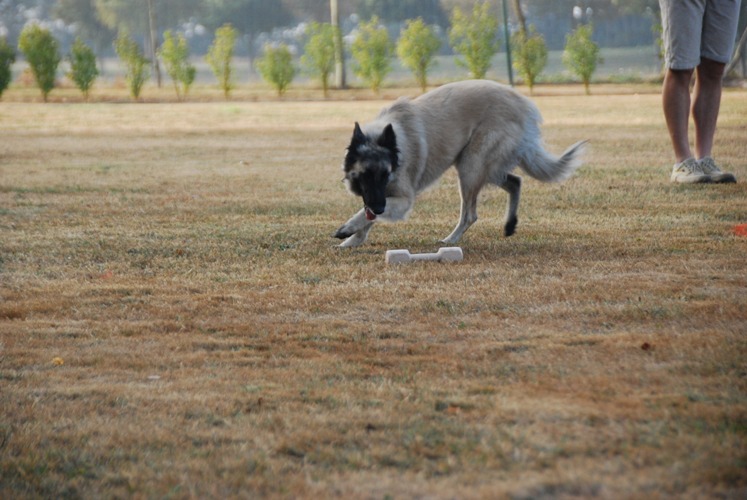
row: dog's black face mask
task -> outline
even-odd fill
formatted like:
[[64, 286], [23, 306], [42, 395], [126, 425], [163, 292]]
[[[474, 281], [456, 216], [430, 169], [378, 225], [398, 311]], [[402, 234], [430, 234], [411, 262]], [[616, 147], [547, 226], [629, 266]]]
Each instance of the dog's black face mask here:
[[352, 193], [363, 198], [367, 220], [373, 220], [384, 212], [386, 208], [386, 196], [387, 186], [392, 175], [398, 167], [398, 153], [395, 134], [391, 124], [387, 125], [380, 136], [374, 140], [363, 133], [356, 121], [354, 132], [344, 161], [345, 182]]

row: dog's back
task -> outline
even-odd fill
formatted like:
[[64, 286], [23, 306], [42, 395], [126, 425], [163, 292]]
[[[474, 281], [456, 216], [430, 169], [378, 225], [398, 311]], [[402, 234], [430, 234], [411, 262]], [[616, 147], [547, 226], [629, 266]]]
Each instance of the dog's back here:
[[482, 162], [489, 157], [500, 157], [500, 164], [511, 163], [518, 164], [523, 141], [529, 142], [525, 135], [539, 132], [540, 116], [533, 103], [510, 88], [492, 81], [470, 80], [444, 85], [413, 100], [401, 99], [383, 111], [376, 121], [380, 124], [397, 123], [402, 127], [399, 145], [408, 152], [402, 155], [417, 174], [411, 177], [416, 191], [420, 192], [441, 176], [451, 166], [477, 169], [490, 168]]

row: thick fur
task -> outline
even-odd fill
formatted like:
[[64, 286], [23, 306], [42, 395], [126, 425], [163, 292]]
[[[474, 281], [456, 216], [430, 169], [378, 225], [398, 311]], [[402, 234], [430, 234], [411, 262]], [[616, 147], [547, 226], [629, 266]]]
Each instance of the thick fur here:
[[511, 172], [518, 166], [533, 178], [546, 182], [562, 181], [571, 176], [578, 166], [585, 141], [575, 143], [558, 158], [544, 150], [540, 133], [541, 115], [533, 103], [510, 88], [491, 81], [473, 80], [444, 85], [413, 100], [402, 98], [381, 112], [374, 121], [361, 128], [357, 122], [343, 165], [344, 180], [351, 192], [363, 198], [364, 208], [354, 215], [336, 232], [335, 237], [343, 239], [342, 248], [363, 244], [376, 221], [396, 221], [404, 219], [412, 209], [417, 195], [431, 185], [452, 165], [457, 169], [462, 203], [460, 220], [455, 229], [441, 242], [453, 245], [477, 219], [476, 205], [479, 192], [487, 182], [499, 186], [509, 194], [504, 233], [507, 237], [514, 233], [518, 220], [517, 215], [522, 179]]

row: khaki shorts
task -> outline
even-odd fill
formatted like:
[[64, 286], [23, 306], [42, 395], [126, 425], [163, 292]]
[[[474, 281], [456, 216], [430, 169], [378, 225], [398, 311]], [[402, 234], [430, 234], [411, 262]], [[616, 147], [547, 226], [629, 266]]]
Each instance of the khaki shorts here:
[[678, 70], [693, 69], [699, 65], [702, 57], [726, 64], [730, 61], [735, 41], [739, 12], [740, 0], [659, 0], [662, 15], [663, 37], [666, 65], [669, 69]]

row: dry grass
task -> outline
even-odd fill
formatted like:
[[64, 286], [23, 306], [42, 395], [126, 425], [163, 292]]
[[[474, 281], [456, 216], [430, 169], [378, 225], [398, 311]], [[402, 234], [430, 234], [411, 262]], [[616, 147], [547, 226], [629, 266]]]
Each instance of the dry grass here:
[[465, 262], [453, 266], [424, 263], [387, 269], [382, 262], [387, 247], [432, 251], [457, 221], [458, 197], [453, 173], [421, 198], [409, 222], [375, 229], [366, 248], [338, 251], [329, 235], [360, 205], [341, 186], [339, 166], [353, 121], [370, 119], [385, 102], [256, 102], [164, 104], [0, 104], [0, 497], [278, 497], [743, 498], [747, 493], [747, 317], [746, 239], [732, 234], [733, 225], [747, 222], [747, 92], [731, 91], [725, 95], [718, 140], [718, 157], [742, 182], [725, 186], [672, 186], [668, 181], [671, 160], [657, 94], [537, 97], [545, 118], [544, 136], [555, 152], [579, 138], [590, 138], [594, 148], [576, 178], [561, 186], [526, 181], [517, 235], [500, 237], [506, 196], [493, 188], [482, 195], [479, 221], [464, 237]]

